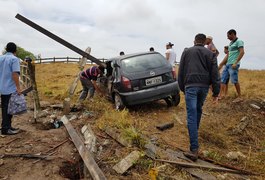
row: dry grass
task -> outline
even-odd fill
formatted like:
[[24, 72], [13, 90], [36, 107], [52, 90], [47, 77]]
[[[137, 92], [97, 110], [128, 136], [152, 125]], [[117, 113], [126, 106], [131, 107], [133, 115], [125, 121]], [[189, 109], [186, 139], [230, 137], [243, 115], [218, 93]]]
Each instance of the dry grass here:
[[[231, 164], [249, 170], [262, 173], [265, 173], [265, 125], [264, 108], [260, 110], [253, 109], [250, 105], [252, 103], [258, 104], [265, 99], [265, 93], [264, 84], [265, 80], [264, 71], [240, 70], [239, 77], [244, 102], [235, 104], [231, 101], [236, 97], [235, 88], [229, 83], [229, 88], [228, 97], [220, 101], [218, 105], [212, 105], [210, 94], [208, 97], [204, 107], [204, 112], [207, 114], [203, 116], [199, 134], [201, 149], [209, 151], [212, 157], [221, 162]], [[188, 138], [187, 129], [185, 123], [186, 116], [185, 111], [185, 104], [183, 94], [181, 94], [181, 100], [180, 105], [176, 108], [167, 109], [163, 103], [152, 103], [145, 106], [140, 106], [131, 110], [115, 111], [111, 102], [96, 96], [94, 102], [85, 104], [89, 110], [95, 112], [97, 116], [96, 125], [103, 130], [106, 127], [115, 127], [121, 129], [126, 136], [136, 141], [139, 140], [139, 136], [143, 131], [145, 135], [155, 134], [154, 124], [171, 120], [177, 115], [184, 125], [177, 127], [177, 133], [172, 132], [172, 134], [164, 136], [159, 134], [160, 142], [162, 140], [172, 146], [182, 147], [183, 146], [188, 147]], [[57, 102], [61, 102], [67, 95], [67, 90], [70, 84], [74, 79], [78, 71], [78, 66], [73, 64], [44, 64], [40, 65], [36, 65], [36, 69], [38, 89], [42, 100]], [[231, 133], [245, 115], [251, 118], [251, 122], [244, 131], [240, 134], [235, 135]], [[239, 151], [248, 157], [237, 161], [232, 161], [226, 158], [226, 154], [231, 151]], [[79, 98], [77, 92], [72, 99], [75, 101]], [[81, 90], [80, 83], [76, 92]]]

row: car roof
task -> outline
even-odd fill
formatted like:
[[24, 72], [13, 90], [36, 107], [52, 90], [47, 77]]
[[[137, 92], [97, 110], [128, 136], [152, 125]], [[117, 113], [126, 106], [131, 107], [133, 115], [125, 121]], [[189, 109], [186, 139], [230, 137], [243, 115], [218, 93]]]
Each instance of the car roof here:
[[119, 61], [123, 59], [128, 59], [126, 58], [137, 56], [151, 54], [160, 54], [160, 53], [153, 51], [154, 52], [147, 51], [149, 52], [141, 52], [129, 54], [124, 55], [111, 58], [109, 58], [106, 62], [112, 61], [115, 60], [119, 60]]

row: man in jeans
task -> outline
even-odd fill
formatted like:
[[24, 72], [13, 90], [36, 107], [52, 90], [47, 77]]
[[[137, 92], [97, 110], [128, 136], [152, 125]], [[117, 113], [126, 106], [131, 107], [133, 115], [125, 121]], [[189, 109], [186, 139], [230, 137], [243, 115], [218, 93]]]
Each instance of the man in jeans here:
[[195, 37], [194, 46], [190, 48], [185, 49], [181, 57], [179, 69], [178, 80], [180, 90], [184, 92], [185, 96], [187, 115], [187, 123], [189, 135], [190, 143], [190, 151], [183, 154], [192, 160], [196, 161], [198, 157], [199, 144], [198, 141], [198, 131], [200, 123], [202, 112], [202, 107], [208, 93], [209, 86], [212, 85], [213, 96], [214, 102], [217, 102], [220, 89], [220, 85], [218, 71], [217, 60], [215, 55], [211, 51], [204, 47], [206, 39], [206, 36], [203, 34], [197, 34]]
[[236, 89], [238, 96], [233, 102], [237, 103], [242, 101], [241, 96], [241, 91], [239, 82], [238, 77], [238, 73], [240, 65], [240, 62], [245, 53], [244, 50], [244, 43], [243, 41], [238, 39], [236, 31], [233, 29], [232, 29], [227, 32], [227, 38], [231, 41], [228, 48], [228, 53], [225, 57], [222, 63], [226, 64], [226, 65], [222, 74], [222, 79], [221, 77], [222, 85], [223, 86], [224, 86], [230, 76], [231, 81], [234, 85]]

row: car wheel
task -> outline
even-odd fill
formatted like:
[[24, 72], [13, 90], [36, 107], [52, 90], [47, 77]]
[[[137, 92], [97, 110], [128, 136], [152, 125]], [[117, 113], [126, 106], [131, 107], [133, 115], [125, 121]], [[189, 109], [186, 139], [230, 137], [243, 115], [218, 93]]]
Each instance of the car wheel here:
[[115, 109], [117, 110], [121, 110], [125, 108], [125, 106], [119, 94], [117, 93], [115, 93], [114, 101], [115, 105]]
[[169, 97], [168, 97], [164, 99], [167, 104], [168, 107], [171, 107], [173, 105], [172, 102], [171, 98]]
[[172, 98], [172, 103], [174, 106], [178, 106], [180, 102], [180, 94], [176, 94], [178, 95], [173, 95]]

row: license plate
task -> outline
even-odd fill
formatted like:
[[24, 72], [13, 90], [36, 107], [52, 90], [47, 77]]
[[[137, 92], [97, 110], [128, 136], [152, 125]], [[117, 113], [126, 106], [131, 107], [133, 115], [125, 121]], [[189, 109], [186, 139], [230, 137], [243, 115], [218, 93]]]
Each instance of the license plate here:
[[161, 83], [162, 81], [162, 77], [160, 76], [152, 78], [150, 78], [145, 80], [147, 86]]

